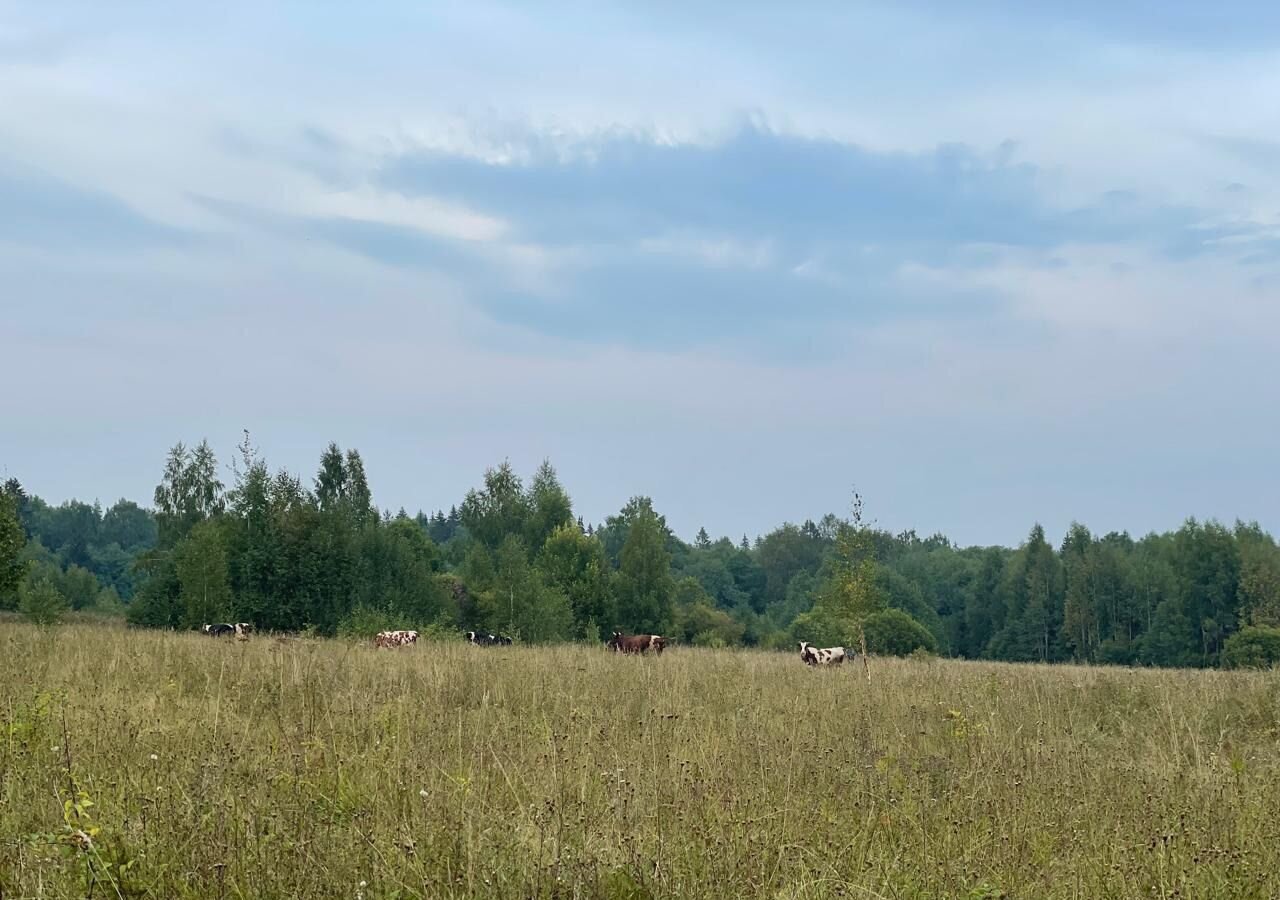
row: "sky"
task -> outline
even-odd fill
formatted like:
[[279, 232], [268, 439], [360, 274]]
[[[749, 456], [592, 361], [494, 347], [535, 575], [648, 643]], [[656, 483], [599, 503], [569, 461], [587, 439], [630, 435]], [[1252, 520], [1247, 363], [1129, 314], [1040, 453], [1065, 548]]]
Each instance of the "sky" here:
[[169, 446], [206, 438], [228, 464], [245, 428], [271, 464], [310, 477], [327, 442], [360, 449], [378, 506], [446, 510], [504, 458], [526, 476], [549, 457], [587, 521], [600, 522], [636, 494], [648, 495], [678, 534], [761, 535], [782, 522], [845, 513], [855, 487], [876, 524], [976, 544], [1018, 544], [1036, 521], [1057, 537], [1076, 519], [1098, 532], [1168, 530], [1188, 516], [1280, 526], [1280, 418], [1275, 413], [1280, 334], [1280, 5], [1260, 2], [1079, 2], [1063, 13], [1046, 4], [964, 3], [404, 3], [0, 2], [0, 471], [46, 499], [150, 500]]

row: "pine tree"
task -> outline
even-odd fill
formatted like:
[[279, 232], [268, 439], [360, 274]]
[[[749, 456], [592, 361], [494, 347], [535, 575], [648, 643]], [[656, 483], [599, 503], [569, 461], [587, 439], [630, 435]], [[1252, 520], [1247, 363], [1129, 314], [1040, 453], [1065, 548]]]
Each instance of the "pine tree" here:
[[544, 460], [539, 467], [531, 483], [526, 502], [529, 512], [526, 527], [526, 538], [530, 552], [536, 554], [554, 531], [561, 526], [573, 521], [571, 500], [561, 484], [555, 471], [549, 460]]
[[19, 610], [32, 622], [39, 625], [51, 625], [59, 623], [67, 610], [67, 602], [50, 579], [45, 576], [33, 582], [24, 582], [19, 591]]
[[373, 506], [371, 494], [361, 456], [356, 449], [347, 450], [345, 466], [347, 490], [346, 498], [355, 524], [360, 527], [377, 519], [377, 511]]

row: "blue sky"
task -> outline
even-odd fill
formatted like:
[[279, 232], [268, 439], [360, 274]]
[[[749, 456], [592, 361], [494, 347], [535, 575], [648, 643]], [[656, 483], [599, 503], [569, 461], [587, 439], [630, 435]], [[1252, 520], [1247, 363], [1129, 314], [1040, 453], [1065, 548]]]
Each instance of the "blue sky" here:
[[843, 511], [855, 484], [880, 525], [946, 533], [965, 543], [1017, 543], [1036, 520], [1057, 536], [1075, 518], [1100, 531], [1174, 528], [1185, 516], [1256, 519], [1280, 529], [1280, 423], [1271, 411], [1280, 353], [1280, 10], [1266, 3], [1048, 4], [589, 4], [251, 3], [0, 3], [0, 300], [11, 390], [0, 395], [0, 468], [46, 498], [149, 498], [169, 444], [208, 437], [226, 460], [246, 427], [272, 463], [309, 475], [329, 439], [363, 451], [379, 505], [447, 508], [504, 456], [525, 473], [550, 456], [586, 518], [596, 521], [645, 492], [681, 533], [759, 534], [781, 522]]

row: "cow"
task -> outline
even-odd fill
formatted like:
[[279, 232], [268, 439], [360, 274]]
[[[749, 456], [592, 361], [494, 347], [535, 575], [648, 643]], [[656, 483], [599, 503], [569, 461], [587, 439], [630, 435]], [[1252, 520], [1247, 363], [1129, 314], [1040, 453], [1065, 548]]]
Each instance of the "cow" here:
[[614, 631], [606, 646], [615, 652], [627, 654], [644, 654], [651, 650], [660, 655], [665, 647], [666, 639], [660, 635], [642, 634], [629, 636], [620, 631]]
[[214, 624], [205, 624], [201, 630], [203, 634], [213, 637], [219, 637], [232, 635], [238, 633], [236, 626], [228, 623], [218, 623]]
[[253, 630], [253, 626], [249, 623], [240, 622], [234, 624], [233, 628], [237, 639], [246, 641]]
[[808, 665], [813, 666], [842, 665], [847, 655], [845, 647], [817, 648], [804, 641], [799, 642], [801, 660]]
[[464, 636], [469, 643], [479, 646], [510, 645], [513, 643], [512, 639], [504, 635], [483, 632], [469, 631], [464, 633]]
[[415, 644], [420, 634], [414, 630], [396, 630], [379, 632], [374, 639], [374, 647], [379, 648], [392, 648]]

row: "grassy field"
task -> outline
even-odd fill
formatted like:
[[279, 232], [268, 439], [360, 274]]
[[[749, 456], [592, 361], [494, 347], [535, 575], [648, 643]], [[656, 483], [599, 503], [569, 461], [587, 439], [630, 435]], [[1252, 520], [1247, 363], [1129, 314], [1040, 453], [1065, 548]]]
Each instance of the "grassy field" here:
[[258, 637], [248, 643], [75, 625], [48, 632], [0, 624], [0, 897], [611, 897], [1012, 897], [1280, 897], [1280, 675], [1041, 667], [875, 659], [869, 684], [858, 666], [810, 671], [793, 655], [675, 649], [660, 658], [620, 658], [590, 647], [476, 649], [459, 642], [385, 651], [341, 642]]

